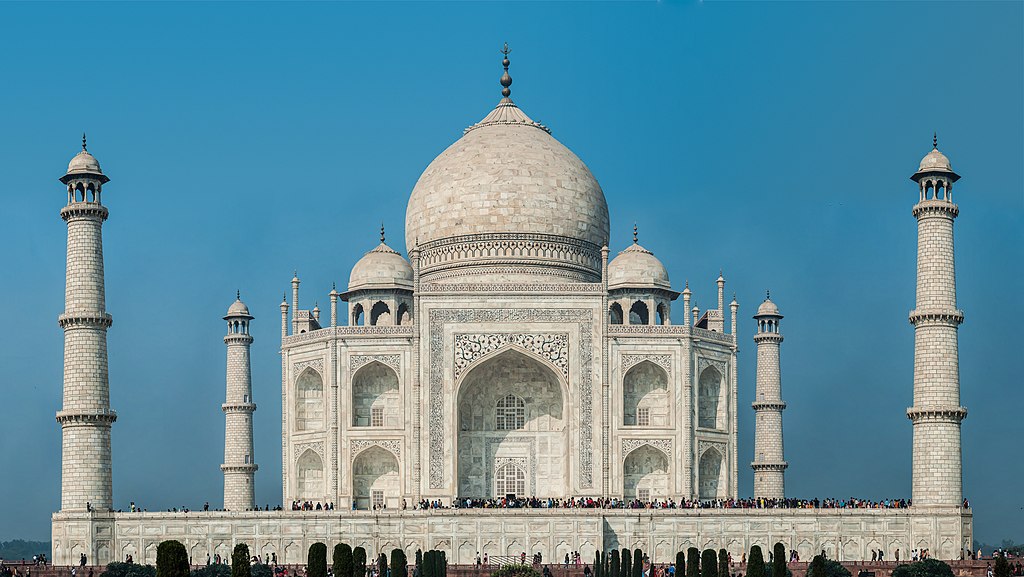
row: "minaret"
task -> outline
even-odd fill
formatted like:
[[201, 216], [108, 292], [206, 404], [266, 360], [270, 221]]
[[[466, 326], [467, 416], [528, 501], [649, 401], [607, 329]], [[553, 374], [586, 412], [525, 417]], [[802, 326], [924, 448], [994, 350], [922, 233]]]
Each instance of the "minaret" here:
[[258, 467], [254, 461], [252, 416], [257, 407], [252, 400], [250, 360], [250, 346], [253, 340], [249, 332], [249, 324], [254, 317], [250, 315], [248, 308], [240, 299], [240, 293], [223, 318], [227, 323], [227, 333], [223, 340], [227, 347], [226, 402], [221, 406], [226, 416], [224, 462], [221, 466], [224, 476], [224, 509], [230, 511], [245, 511], [255, 508], [254, 487], [254, 474]]
[[757, 348], [755, 399], [752, 405], [755, 412], [755, 455], [751, 466], [754, 470], [754, 497], [777, 499], [785, 498], [784, 473], [789, 464], [784, 460], [782, 414], [787, 404], [781, 400], [780, 343], [784, 340], [779, 327], [782, 316], [777, 307], [770, 299], [770, 295], [766, 295], [765, 301], [760, 305], [754, 318], [757, 322], [757, 331], [754, 337]]
[[957, 309], [954, 261], [953, 224], [959, 209], [952, 201], [952, 186], [960, 177], [952, 170], [949, 159], [937, 150], [937, 137], [933, 142], [933, 150], [924, 157], [917, 172], [910, 178], [919, 185], [919, 202], [912, 208], [918, 224], [916, 309], [908, 317], [915, 330], [914, 383], [913, 406], [906, 412], [913, 424], [913, 464], [912, 503], [915, 507], [933, 505], [960, 506], [962, 502], [961, 422], [968, 412], [960, 404], [958, 353], [958, 326], [963, 322], [963, 312]]
[[61, 511], [109, 511], [112, 507], [111, 454], [110, 431], [117, 414], [110, 409], [106, 334], [113, 321], [105, 308], [104, 267], [102, 245], [102, 225], [108, 216], [108, 210], [101, 203], [102, 186], [110, 180], [102, 173], [99, 163], [86, 149], [86, 139], [83, 133], [82, 150], [70, 161], [67, 172], [60, 180], [66, 186], [68, 203], [59, 213], [68, 226], [66, 272], [65, 311], [57, 319], [64, 333], [63, 407], [55, 416], [62, 428], [62, 478]]

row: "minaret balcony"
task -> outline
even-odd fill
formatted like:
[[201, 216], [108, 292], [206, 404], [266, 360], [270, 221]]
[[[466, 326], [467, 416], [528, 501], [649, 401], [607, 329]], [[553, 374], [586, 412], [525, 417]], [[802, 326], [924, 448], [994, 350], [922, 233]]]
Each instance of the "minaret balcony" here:
[[967, 409], [961, 406], [934, 406], [930, 407], [911, 407], [907, 409], [907, 417], [915, 424], [922, 422], [945, 422], [958, 424], [967, 417]]
[[69, 313], [63, 313], [58, 318], [58, 324], [62, 329], [75, 328], [109, 328], [112, 324], [112, 318], [109, 313], [95, 314]]
[[56, 419], [62, 426], [69, 425], [105, 424], [109, 425], [117, 420], [117, 412], [109, 409], [100, 409], [98, 410], [67, 410], [56, 412]]

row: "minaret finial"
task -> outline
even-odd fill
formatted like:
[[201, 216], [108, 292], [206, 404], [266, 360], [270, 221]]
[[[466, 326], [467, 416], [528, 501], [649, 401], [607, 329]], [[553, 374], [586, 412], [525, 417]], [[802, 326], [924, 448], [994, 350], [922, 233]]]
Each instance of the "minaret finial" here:
[[384, 224], [385, 223], [381, 222], [380, 231], [380, 240], [382, 244], [385, 243], [385, 229]]
[[236, 289], [236, 300], [240, 300], [240, 290]]
[[933, 149], [937, 149], [937, 131], [935, 132], [933, 132]]
[[511, 93], [509, 86], [512, 84], [512, 79], [508, 71], [510, 63], [507, 55], [511, 52], [506, 41], [501, 52], [504, 56], [502, 63], [504, 68], [504, 73], [500, 80], [500, 84], [503, 86], [502, 93], [503, 98], [509, 98]]
[[770, 300], [770, 289], [766, 289], [766, 300]]
[[336, 290], [336, 282], [332, 281], [332, 291]]
[[87, 147], [86, 134], [87, 133], [83, 132], [82, 141], [82, 149], [83, 151], [87, 151]]
[[633, 232], [633, 240], [634, 244], [638, 244], [638, 228], [636, 222], [634, 223]]

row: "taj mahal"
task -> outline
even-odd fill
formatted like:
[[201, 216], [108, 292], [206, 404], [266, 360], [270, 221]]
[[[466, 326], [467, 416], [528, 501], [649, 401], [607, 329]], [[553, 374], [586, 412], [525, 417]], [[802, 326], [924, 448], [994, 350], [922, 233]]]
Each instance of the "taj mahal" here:
[[[507, 46], [498, 104], [426, 167], [412, 191], [406, 209], [404, 254], [388, 243], [382, 227], [379, 243], [353, 265], [344, 291], [307, 296], [296, 273], [280, 306], [282, 511], [256, 511], [253, 423], [258, 403], [278, 402], [252, 396], [249, 324], [258, 321], [240, 297], [228, 307], [225, 321], [226, 371], [223, 512], [113, 512], [111, 434], [117, 415], [110, 407], [106, 339], [113, 320], [106, 308], [101, 228], [109, 213], [103, 198], [109, 179], [84, 143], [61, 179], [67, 196], [59, 215], [67, 224], [66, 305], [58, 320], [65, 337], [63, 396], [61, 509], [52, 516], [52, 559], [70, 565], [83, 553], [100, 565], [127, 557], [151, 563], [161, 540], [178, 539], [195, 559], [229, 552], [242, 541], [256, 554], [301, 563], [310, 544], [346, 542], [374, 551], [442, 549], [455, 563], [470, 563], [478, 551], [494, 556], [541, 553], [547, 560], [577, 550], [588, 560], [596, 550], [639, 546], [660, 563], [686, 547], [722, 547], [738, 557], [756, 543], [768, 549], [778, 540], [807, 558], [823, 549], [834, 560], [861, 560], [873, 550], [927, 549], [938, 559], [957, 559], [972, 542], [972, 514], [962, 498], [960, 428], [967, 411], [960, 404], [957, 333], [964, 314], [957, 309], [953, 249], [953, 185], [959, 178], [935, 143], [912, 176], [906, 202], [918, 225], [916, 308], [909, 314], [915, 335], [913, 406], [906, 411], [913, 429], [912, 505], [900, 508], [450, 507], [454, 501], [501, 498], [589, 499], [643, 503], [724, 502], [748, 494], [772, 503], [786, 495], [781, 365], [782, 311], [769, 297], [744, 317], [734, 296], [727, 302], [725, 275], [693, 286], [712, 307], [700, 310], [688, 283], [678, 292], [661, 260], [635, 236], [627, 247], [609, 247], [610, 217], [603, 190], [581, 159], [512, 101]], [[754, 455], [737, 452], [738, 414], [755, 411]], [[737, 323], [756, 323], [755, 358], [738, 359]], [[756, 383], [739, 383], [737, 362], [756, 362]], [[739, 467], [753, 467], [753, 490], [738, 487]], [[288, 511], [292, 502], [332, 503], [323, 510]], [[754, 387], [753, 407], [737, 405], [739, 387]], [[419, 508], [423, 501], [443, 503], [444, 508]], [[305, 303], [329, 301], [329, 312]]]

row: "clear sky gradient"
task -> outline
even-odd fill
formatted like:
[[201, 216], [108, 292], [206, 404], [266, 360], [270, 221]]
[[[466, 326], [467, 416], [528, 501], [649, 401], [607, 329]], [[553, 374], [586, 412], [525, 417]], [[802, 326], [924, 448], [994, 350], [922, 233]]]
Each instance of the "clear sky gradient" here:
[[910, 177], [938, 131], [940, 147], [960, 174], [956, 242], [959, 303], [967, 318], [960, 330], [962, 401], [971, 413], [963, 426], [965, 492], [974, 505], [976, 538], [1024, 540], [1021, 341], [1024, 247], [1024, 3], [697, 3], [549, 4], [1, 3], [4, 33], [0, 98], [0, 157], [5, 204], [1, 233], [5, 330], [1, 331], [0, 538], [49, 539], [49, 513], [59, 508], [62, 334], [55, 319], [63, 309], [65, 226], [58, 214], [66, 196], [58, 180], [87, 130], [90, 147], [111, 179], [102, 196], [111, 216], [104, 228], [112, 406], [120, 415], [113, 429], [115, 506], [157, 510], [222, 501], [224, 354], [222, 316], [239, 288], [253, 313], [257, 501], [281, 503], [279, 303], [296, 268], [303, 280], [301, 301], [326, 309], [332, 281], [344, 288], [354, 261], [375, 245], [381, 220], [392, 246], [402, 250], [407, 197], [426, 164], [498, 103], [501, 42], [512, 46], [513, 100], [585, 161], [604, 188], [611, 210], [613, 255], [627, 246], [636, 220], [642, 244], [662, 258], [678, 291], [688, 278], [698, 306], [715, 306], [715, 280], [721, 267], [740, 307], [740, 488], [751, 493], [754, 367], [753, 312], [769, 287], [784, 315], [782, 349], [788, 494], [797, 497], [910, 497], [913, 331], [906, 318], [914, 303], [916, 224], [910, 212], [918, 193]]

